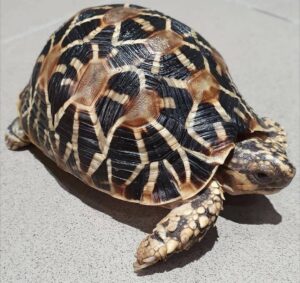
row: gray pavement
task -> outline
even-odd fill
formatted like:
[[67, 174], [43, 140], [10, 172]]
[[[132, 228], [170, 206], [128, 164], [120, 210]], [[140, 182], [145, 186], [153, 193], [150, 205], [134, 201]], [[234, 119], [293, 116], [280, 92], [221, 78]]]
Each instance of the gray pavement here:
[[1, 282], [300, 282], [299, 183], [299, 105], [299, 0], [282, 0], [252, 1], [248, 0], [192, 1], [134, 1], [139, 4], [160, 10], [186, 23], [201, 33], [225, 58], [237, 85], [246, 100], [259, 115], [272, 117], [283, 125], [288, 133], [290, 158], [298, 169], [298, 174], [288, 188], [278, 194], [269, 196], [228, 197], [225, 209], [217, 223], [217, 227], [209, 232], [204, 240], [189, 251], [173, 257], [167, 262], [149, 269], [141, 276], [134, 274], [132, 266], [135, 250], [141, 240], [167, 212], [164, 208], [145, 207], [121, 202], [87, 187], [59, 169], [35, 149], [13, 152], [6, 150], [2, 139], [6, 127], [16, 115], [16, 102], [18, 93], [28, 81], [35, 60], [51, 32], [70, 16], [81, 8], [108, 3], [103, 1], [66, 1], [9, 0], [1, 2], [1, 145]]

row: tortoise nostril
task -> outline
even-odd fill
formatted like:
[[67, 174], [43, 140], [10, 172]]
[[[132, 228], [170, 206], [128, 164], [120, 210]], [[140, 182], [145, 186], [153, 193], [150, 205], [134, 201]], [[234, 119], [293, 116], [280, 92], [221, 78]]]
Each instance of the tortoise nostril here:
[[280, 179], [281, 179], [279, 183], [282, 188], [288, 186], [290, 184], [294, 177], [296, 173], [296, 171], [295, 167], [291, 164], [288, 165], [290, 166], [289, 170], [284, 173]]
[[291, 178], [295, 178], [294, 177], [296, 173], [296, 169], [292, 164], [291, 167]]

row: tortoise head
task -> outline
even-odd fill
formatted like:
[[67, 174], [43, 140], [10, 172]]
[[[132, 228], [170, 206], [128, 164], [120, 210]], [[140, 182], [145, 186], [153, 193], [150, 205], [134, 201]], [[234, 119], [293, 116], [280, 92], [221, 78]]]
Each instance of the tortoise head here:
[[267, 120], [269, 124], [272, 123], [272, 126], [268, 132], [257, 132], [245, 137], [236, 143], [236, 146], [227, 159], [224, 165], [221, 166], [217, 176], [227, 192], [234, 195], [243, 194], [269, 194], [274, 193], [289, 185], [295, 174], [296, 170], [294, 166], [288, 161], [286, 150], [286, 136], [284, 131], [277, 123]]

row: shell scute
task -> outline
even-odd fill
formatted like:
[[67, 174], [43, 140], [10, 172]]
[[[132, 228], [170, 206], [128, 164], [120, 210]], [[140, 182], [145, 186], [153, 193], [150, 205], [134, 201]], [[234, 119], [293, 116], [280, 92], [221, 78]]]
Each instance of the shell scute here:
[[77, 139], [78, 147], [78, 155], [80, 163], [80, 167], [84, 172], [88, 171], [91, 162], [95, 153], [101, 153], [99, 146], [99, 143], [92, 120], [89, 114], [89, 112], [85, 111], [80, 111], [78, 117], [78, 128], [79, 126], [78, 135], [78, 141]]
[[101, 16], [106, 13], [108, 9], [102, 8], [87, 8], [89, 9], [82, 10], [79, 14], [77, 18], [77, 22], [78, 22], [90, 19], [91, 18], [93, 18], [97, 16]]
[[61, 47], [66, 47], [68, 45], [73, 43], [77, 41], [83, 41], [85, 38], [87, 36], [101, 25], [101, 20], [99, 19], [94, 19], [87, 22], [83, 22], [79, 25], [77, 24], [69, 31], [67, 36], [65, 36], [61, 44], [63, 46]]
[[220, 164], [222, 164], [233, 147], [238, 135], [260, 129], [260, 122], [252, 110], [240, 96], [229, 75], [227, 66], [219, 53], [203, 38], [189, 27], [178, 21], [159, 12], [132, 5], [111, 5], [85, 9], [74, 16], [52, 35], [38, 59], [27, 91], [22, 93], [20, 108], [23, 126], [30, 139], [61, 167], [89, 185], [121, 199], [149, 205], [157, 205], [189, 198], [198, 193], [212, 178]]

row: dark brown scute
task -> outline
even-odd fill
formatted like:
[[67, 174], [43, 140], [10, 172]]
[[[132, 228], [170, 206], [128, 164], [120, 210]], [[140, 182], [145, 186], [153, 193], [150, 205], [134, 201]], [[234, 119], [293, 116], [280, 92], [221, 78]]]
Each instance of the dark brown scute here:
[[[93, 57], [93, 53], [91, 44], [87, 43], [81, 43], [83, 44], [76, 45], [64, 50], [62, 54], [58, 54], [60, 55], [59, 59], [58, 64], [63, 64], [67, 66], [70, 65], [71, 61], [75, 58], [80, 61], [83, 65], [87, 65], [92, 58]], [[52, 50], [51, 53], [52, 55]]]
[[150, 171], [149, 168], [149, 164], [146, 164], [144, 168], [141, 171], [138, 176], [134, 179], [132, 183], [126, 187], [125, 193], [125, 197], [129, 199], [137, 200], [138, 201], [140, 200], [143, 193], [144, 187], [147, 184], [149, 176]]
[[192, 154], [187, 153], [192, 174], [191, 179], [192, 183], [198, 188], [202, 187], [205, 182], [207, 181], [211, 174], [211, 173], [215, 167], [215, 165], [213, 165], [209, 164], [204, 161], [201, 160], [195, 156], [191, 155]]
[[140, 81], [139, 77], [137, 73], [133, 71], [126, 71], [124, 72], [120, 72], [115, 74], [110, 77], [107, 84], [107, 88], [112, 90], [120, 94], [121, 95], [125, 94], [131, 97], [136, 97], [140, 92]]
[[109, 131], [118, 119], [124, 115], [124, 109], [123, 104], [114, 101], [108, 97], [106, 96], [102, 96], [95, 104], [96, 113], [97, 115], [102, 128], [105, 136], [107, 135]]
[[57, 126], [56, 131], [59, 135], [60, 137], [59, 149], [59, 153], [61, 157], [61, 159], [64, 155], [66, 148], [68, 142], [71, 143], [72, 139], [74, 116], [76, 109], [75, 105], [70, 104], [72, 105], [69, 105], [64, 114], [60, 120]]
[[91, 177], [96, 187], [106, 191], [110, 191], [110, 186], [108, 178], [107, 161], [107, 159], [105, 159]]
[[175, 108], [164, 107], [161, 111], [161, 115], [162, 115], [170, 119], [170, 118], [175, 120], [184, 126], [186, 122], [186, 119], [191, 110], [193, 103], [193, 98], [191, 94], [187, 89], [183, 88], [179, 88], [172, 86], [168, 85], [168, 84], [165, 80], [161, 80], [157, 87], [157, 91], [160, 97], [164, 99], [172, 99], [175, 105]]
[[91, 18], [96, 16], [100, 16], [106, 13], [107, 11], [107, 9], [104, 9], [100, 7], [101, 8], [88, 8], [81, 11], [78, 16], [77, 21], [78, 22]]
[[177, 20], [172, 18], [171, 21], [171, 29], [176, 33], [180, 35], [190, 34], [191, 32], [191, 28], [183, 23]]
[[106, 58], [111, 51], [113, 47], [111, 43], [111, 42], [115, 27], [111, 25], [105, 27], [98, 33], [95, 36], [91, 41], [92, 44], [97, 44], [99, 48], [99, 50], [98, 54], [100, 58]]
[[147, 150], [149, 161], [150, 162], [160, 161], [166, 158], [173, 151], [158, 130], [153, 127], [152, 125], [148, 125], [147, 127], [146, 125], [146, 131], [142, 132], [142, 136], [145, 146]]
[[117, 128], [112, 139], [109, 150], [108, 155], [112, 160], [116, 160], [124, 164], [134, 164], [135, 166], [141, 163], [140, 155], [139, 154], [136, 140], [134, 134], [132, 130], [126, 127], [120, 126], [121, 127]]
[[[127, 65], [140, 66], [144, 64], [151, 54], [146, 45], [144, 44], [139, 43], [135, 43], [133, 44], [127, 44], [118, 46], [114, 48], [117, 52], [118, 53], [114, 56], [110, 56], [108, 59], [109, 64], [113, 67], [116, 68]], [[151, 68], [151, 64], [149, 67]]]
[[190, 62], [194, 64], [197, 70], [197, 71], [202, 70], [205, 68], [204, 64], [204, 60], [202, 55], [201, 52], [202, 51], [196, 50], [186, 45], [184, 45], [180, 47], [180, 51], [185, 55], [185, 57], [189, 59]]
[[62, 47], [65, 47], [75, 41], [81, 41], [93, 31], [98, 27], [101, 26], [101, 20], [99, 19], [95, 19], [90, 21], [81, 23], [81, 25], [75, 25], [68, 33], [63, 40], [61, 44], [62, 44]]
[[[74, 18], [75, 17], [72, 17], [57, 30], [54, 35], [54, 40], [53, 45], [55, 45], [60, 42], [63, 37], [65, 36], [66, 32], [68, 29]], [[47, 48], [46, 46], [46, 51], [45, 49], [42, 53], [44, 54], [45, 51], [46, 55], [48, 52], [46, 52]]]
[[159, 162], [159, 166], [158, 169], [159, 173], [156, 182], [153, 192], [153, 200], [158, 203], [168, 201], [168, 200], [178, 198], [180, 195], [178, 191], [178, 185], [174, 177], [170, 174], [168, 170], [162, 162]]
[[92, 120], [88, 112], [83, 110], [79, 112], [79, 121], [78, 144], [78, 152], [80, 163], [81, 169], [85, 172], [87, 172], [95, 153], [101, 153], [100, 148], [99, 150], [98, 140]]
[[179, 180], [181, 183], [185, 183], [186, 181], [186, 177], [187, 171], [186, 173], [183, 161], [180, 156], [178, 152], [179, 151], [173, 151], [168, 157], [167, 159], [170, 164], [171, 164], [175, 171], [178, 176]]
[[165, 54], [161, 56], [160, 63], [160, 67], [158, 75], [164, 77], [172, 78], [180, 80], [184, 80], [190, 77], [192, 75], [191, 74], [187, 67], [181, 63], [176, 55], [172, 53], [173, 54]]
[[164, 30], [166, 25], [166, 19], [155, 16], [145, 15], [139, 15], [139, 17], [149, 22], [153, 26], [156, 31]]
[[125, 189], [124, 185], [126, 181], [130, 177], [132, 173], [141, 162], [140, 156], [134, 134], [133, 134], [132, 130], [125, 127], [119, 127], [115, 132], [113, 138], [111, 142], [109, 151], [107, 156], [111, 159], [112, 165], [112, 181], [115, 187], [124, 191]]
[[147, 38], [150, 34], [150, 32], [144, 30], [142, 25], [138, 23], [132, 19], [128, 19], [124, 21], [121, 24], [120, 34], [118, 39], [119, 41], [134, 40]]
[[214, 48], [212, 48], [212, 55], [214, 58], [218, 66], [219, 64], [221, 71], [222, 76], [223, 75], [228, 73], [228, 68], [223, 58], [219, 52]]
[[57, 73], [54, 73], [49, 81], [48, 89], [48, 93], [49, 101], [51, 104], [51, 111], [53, 122], [54, 120], [55, 115], [64, 104], [70, 97], [70, 93], [69, 90], [70, 86], [68, 85], [63, 85], [62, 82], [64, 78], [63, 74], [59, 72], [55, 72]]

